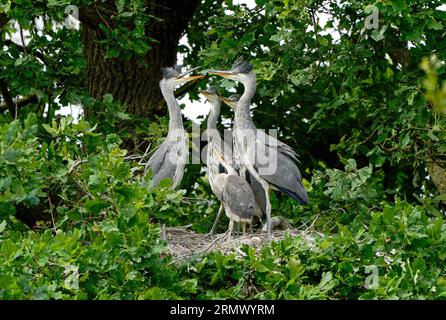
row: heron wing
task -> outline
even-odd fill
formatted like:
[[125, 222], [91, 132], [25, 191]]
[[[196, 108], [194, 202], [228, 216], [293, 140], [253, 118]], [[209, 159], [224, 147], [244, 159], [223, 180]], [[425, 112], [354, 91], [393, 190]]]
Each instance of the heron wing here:
[[296, 164], [289, 157], [285, 155], [280, 152], [277, 152], [277, 168], [274, 173], [270, 174], [262, 175], [262, 177], [272, 185], [282, 192], [297, 200], [302, 204], [308, 203], [308, 196], [306, 191], [302, 183], [302, 177], [300, 172]]
[[173, 183], [172, 188], [176, 188], [181, 181], [183, 176], [185, 167], [188, 160], [189, 153], [188, 146], [188, 138], [185, 132], [178, 138], [180, 139], [175, 141], [173, 146], [174, 152], [172, 156], [171, 162], [177, 165], [176, 167], [173, 179]]
[[244, 179], [239, 176], [235, 175], [229, 175], [226, 179], [222, 194], [222, 200], [225, 206], [229, 208], [231, 212], [243, 219], [250, 219], [254, 215], [255, 209], [255, 200], [253, 192], [251, 188], [248, 183]]
[[297, 153], [288, 145], [275, 138], [271, 136], [266, 134], [263, 130], [258, 130], [257, 128], [256, 132], [256, 136], [257, 140], [262, 141], [268, 146], [277, 148], [279, 152], [285, 154], [293, 159], [293, 160], [298, 161], [297, 157], [298, 157]]
[[255, 143], [247, 143], [247, 155], [254, 154], [255, 158], [253, 165], [254, 169], [259, 172], [260, 176], [280, 191], [285, 193], [303, 204], [308, 203], [308, 198], [307, 193], [302, 184], [302, 177], [300, 171], [294, 161], [295, 157], [291, 156], [284, 148], [279, 148], [273, 147], [266, 143], [265, 140], [256, 138]]
[[160, 181], [165, 178], [169, 178], [174, 179], [175, 173], [177, 168], [176, 164], [169, 160], [171, 156], [169, 156], [174, 149], [175, 142], [166, 140], [159, 147], [148, 161], [148, 165], [151, 169], [153, 173], [153, 182], [154, 186], [158, 186]]
[[262, 186], [260, 182], [248, 171], [250, 170], [245, 169], [244, 171], [244, 175], [245, 179], [249, 184], [250, 185], [254, 195], [255, 200], [264, 215], [266, 212], [266, 196], [265, 191]]

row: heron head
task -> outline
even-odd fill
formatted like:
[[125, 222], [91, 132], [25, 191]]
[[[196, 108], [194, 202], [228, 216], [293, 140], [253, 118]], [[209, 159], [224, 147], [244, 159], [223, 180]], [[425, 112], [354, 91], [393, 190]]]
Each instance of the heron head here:
[[208, 72], [209, 74], [218, 75], [232, 80], [237, 81], [244, 83], [250, 79], [253, 78], [254, 74], [252, 70], [253, 65], [243, 59], [243, 58], [239, 57], [234, 63], [231, 70], [224, 71], [222, 70], [209, 70]]
[[216, 88], [214, 87], [209, 87], [208, 89], [204, 90], [200, 90], [200, 93], [207, 99], [205, 100], [211, 102], [211, 104], [215, 104], [215, 102], [218, 102], [220, 98], [219, 94]]
[[220, 97], [221, 100], [230, 107], [234, 110], [236, 110], [238, 101], [239, 101], [240, 97], [240, 95], [238, 94], [233, 94], [227, 98], [223, 97]]
[[192, 69], [181, 73], [181, 67], [176, 65], [177, 66], [172, 67], [162, 68], [162, 75], [163, 77], [161, 81], [163, 84], [163, 81], [166, 85], [170, 85], [173, 87], [191, 81], [205, 77], [204, 75], [186, 76], [187, 75], [199, 68], [200, 67], [194, 68]]

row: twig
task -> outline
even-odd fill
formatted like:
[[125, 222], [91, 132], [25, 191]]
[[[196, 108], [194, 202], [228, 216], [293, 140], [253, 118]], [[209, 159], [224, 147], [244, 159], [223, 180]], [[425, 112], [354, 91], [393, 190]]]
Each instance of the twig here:
[[126, 160], [133, 160], [140, 159], [144, 156], [138, 155], [130, 155], [123, 158]]
[[[38, 101], [38, 99], [36, 94], [33, 94], [29, 96], [18, 100], [15, 101], [17, 102], [12, 102], [14, 105], [15, 109], [19, 109], [29, 104], [34, 103]], [[0, 105], [0, 112], [1, 112], [9, 108], [7, 103]]]
[[88, 195], [90, 199], [94, 200], [94, 196], [89, 192], [87, 188], [84, 188], [80, 182], [76, 178], [71, 176], [72, 180], [73, 180], [80, 190], [81, 191]]
[[188, 230], [185, 230], [191, 227], [192, 225], [193, 224], [189, 224], [181, 227], [170, 227], [164, 228], [169, 231], [174, 231], [189, 232]]
[[161, 240], [167, 240], [166, 233], [166, 228], [165, 224], [162, 225], [161, 236]]
[[310, 226], [309, 226], [304, 230], [306, 231], [312, 228], [314, 227], [312, 226], [314, 226], [316, 222], [319, 218], [322, 212], [319, 212], [313, 221]]
[[19, 23], [20, 36], [23, 49], [24, 54], [27, 55], [27, 51], [25, 42], [24, 38], [23, 29]]
[[55, 225], [55, 221], [53, 212], [52, 207], [52, 203], [49, 195], [48, 195], [49, 207], [50, 212], [53, 226], [53, 230], [56, 234], [57, 233], [57, 229]]
[[182, 256], [180, 256], [172, 260], [169, 264], [170, 265], [178, 262], [179, 261], [189, 257], [192, 257], [203, 253], [207, 251], [212, 247], [213, 247], [216, 242], [221, 239], [225, 237], [229, 231], [229, 228], [225, 233], [218, 237], [213, 240], [210, 245], [209, 245], [205, 248], [191, 254], [187, 254]]
[[72, 166], [70, 168], [67, 173], [69, 175], [73, 172], [76, 167], [83, 163], [87, 162], [89, 160], [85, 159], [80, 159], [82, 160], [77, 160], [73, 162]]
[[97, 13], [100, 18], [105, 24], [111, 33], [112, 29], [108, 23], [102, 16], [99, 11], [96, 5], [94, 6]]
[[237, 246], [234, 244], [233, 243], [233, 248], [242, 256], [247, 256], [247, 254], [239, 249], [238, 246]]
[[197, 202], [199, 203], [202, 202], [210, 204], [214, 203], [213, 202], [213, 200], [209, 200], [204, 198], [196, 197], [183, 197], [182, 202], [187, 204], [190, 202], [188, 201]]

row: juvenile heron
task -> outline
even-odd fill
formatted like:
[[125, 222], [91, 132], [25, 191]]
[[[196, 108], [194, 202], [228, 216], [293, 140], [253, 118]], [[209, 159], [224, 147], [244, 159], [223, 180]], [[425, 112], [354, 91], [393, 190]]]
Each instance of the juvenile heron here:
[[153, 185], [157, 186], [162, 179], [171, 177], [172, 181], [171, 189], [175, 189], [181, 181], [186, 163], [188, 158], [188, 141], [187, 134], [184, 129], [183, 125], [181, 112], [177, 101], [174, 95], [174, 90], [176, 86], [196, 79], [202, 78], [205, 76], [194, 76], [184, 77], [188, 74], [197, 69], [197, 68], [181, 73], [180, 67], [176, 66], [162, 69], [162, 78], [160, 82], [160, 88], [163, 96], [167, 104], [169, 115], [169, 121], [168, 134], [165, 140], [154, 153], [149, 160], [146, 167], [145, 173], [149, 167], [153, 173]]
[[238, 58], [230, 71], [224, 71], [210, 70], [209, 73], [221, 76], [232, 80], [241, 82], [245, 89], [236, 106], [235, 114], [234, 133], [235, 147], [240, 156], [242, 162], [249, 172], [262, 186], [265, 191], [266, 197], [266, 211], [267, 227], [268, 237], [271, 233], [271, 225], [270, 221], [271, 207], [269, 196], [269, 190], [278, 190], [297, 200], [302, 204], [306, 204], [308, 201], [307, 193], [302, 184], [302, 176], [295, 162], [297, 160], [295, 151], [291, 147], [280, 141], [267, 135], [262, 131], [257, 129], [252, 120], [250, 109], [251, 102], [256, 90], [256, 76], [252, 69], [252, 65]]
[[249, 185], [244, 179], [240, 177], [235, 169], [237, 160], [233, 156], [230, 149], [222, 139], [217, 127], [217, 121], [220, 114], [221, 101], [216, 89], [211, 87], [206, 90], [200, 91], [211, 104], [211, 108], [207, 122], [207, 136], [208, 140], [207, 151], [207, 164], [209, 181], [212, 191], [221, 202], [216, 219], [210, 232], [212, 236], [223, 209], [230, 220], [229, 229], [231, 235], [234, 221], [241, 223], [243, 230], [245, 234], [246, 223], [251, 223], [252, 217], [255, 211], [256, 205], [254, 195]]
[[230, 166], [227, 166], [228, 172], [227, 174], [223, 173], [219, 174], [216, 179], [218, 183], [222, 182], [223, 188], [221, 198], [226, 215], [230, 220], [228, 229], [229, 233], [229, 239], [231, 238], [234, 222], [240, 223], [242, 225], [243, 235], [245, 235], [246, 229], [246, 223], [251, 224], [253, 216], [255, 212], [255, 200], [253, 192], [246, 180], [239, 176], [235, 170]]

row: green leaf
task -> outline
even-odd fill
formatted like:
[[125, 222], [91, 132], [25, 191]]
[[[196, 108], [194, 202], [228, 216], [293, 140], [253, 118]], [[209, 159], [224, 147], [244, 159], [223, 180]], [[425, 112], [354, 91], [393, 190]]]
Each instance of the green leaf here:
[[119, 230], [115, 223], [111, 221], [107, 221], [107, 220], [99, 223], [100, 228], [104, 233], [119, 232]]
[[437, 201], [446, 201], [446, 193], [439, 195], [433, 198], [435, 199], [432, 200]]
[[0, 224], [0, 234], [3, 233], [3, 232], [6, 228], [7, 223], [6, 222], [4, 219]]
[[119, 119], [126, 120], [132, 119], [131, 118], [131, 116], [127, 113], [121, 112], [117, 112], [116, 115]]
[[45, 130], [49, 133], [54, 136], [58, 135], [58, 130], [54, 128], [47, 124], [43, 123], [42, 125]]
[[88, 212], [89, 213], [96, 215], [100, 213], [103, 210], [109, 207], [110, 205], [109, 203], [101, 199], [91, 199], [93, 200], [88, 199], [85, 203], [84, 207]]

